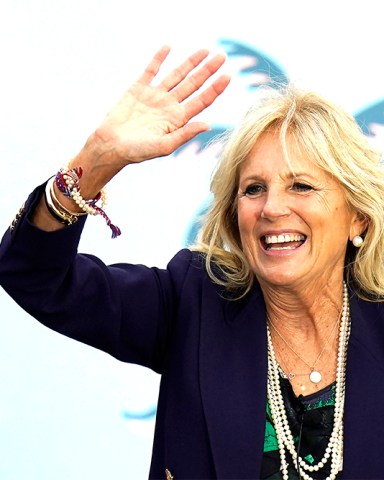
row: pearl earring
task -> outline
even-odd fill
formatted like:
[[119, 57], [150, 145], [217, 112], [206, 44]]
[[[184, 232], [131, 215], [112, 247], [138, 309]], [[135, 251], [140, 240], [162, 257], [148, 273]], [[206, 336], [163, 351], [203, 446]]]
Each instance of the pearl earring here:
[[353, 237], [352, 242], [354, 246], [358, 248], [361, 247], [364, 242], [363, 238], [359, 235], [357, 235]]

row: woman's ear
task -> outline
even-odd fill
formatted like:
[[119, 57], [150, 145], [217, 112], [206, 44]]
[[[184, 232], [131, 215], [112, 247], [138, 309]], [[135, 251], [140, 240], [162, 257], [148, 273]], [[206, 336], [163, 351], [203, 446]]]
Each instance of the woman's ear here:
[[366, 216], [359, 212], [356, 212], [353, 217], [351, 223], [349, 236], [349, 240], [352, 241], [354, 237], [358, 235], [362, 235], [367, 229], [369, 224], [369, 220]]

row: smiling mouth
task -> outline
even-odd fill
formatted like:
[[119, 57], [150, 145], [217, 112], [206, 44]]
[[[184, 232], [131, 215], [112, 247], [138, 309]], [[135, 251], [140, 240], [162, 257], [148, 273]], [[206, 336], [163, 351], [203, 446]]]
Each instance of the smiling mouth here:
[[307, 237], [302, 234], [292, 234], [284, 233], [286, 234], [272, 235], [266, 235], [262, 237], [262, 244], [265, 250], [269, 251], [272, 250], [293, 250], [301, 246], [305, 241]]

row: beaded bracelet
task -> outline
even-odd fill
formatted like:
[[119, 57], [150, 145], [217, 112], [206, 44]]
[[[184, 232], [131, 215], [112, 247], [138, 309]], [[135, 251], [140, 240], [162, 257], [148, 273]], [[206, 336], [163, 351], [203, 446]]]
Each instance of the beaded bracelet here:
[[[104, 211], [103, 208], [106, 202], [106, 195], [104, 189], [95, 196], [97, 197], [87, 200], [83, 199], [80, 192], [79, 181], [83, 173], [82, 168], [80, 167], [75, 167], [70, 169], [66, 168], [60, 169], [55, 178], [55, 182], [58, 189], [62, 193], [67, 197], [72, 199], [86, 214], [96, 215], [100, 215], [105, 219], [107, 224], [112, 229], [112, 238], [115, 238], [121, 234], [121, 230], [116, 226], [111, 223], [111, 221]], [[97, 206], [98, 200], [101, 200], [101, 207]]]
[[53, 183], [56, 177], [52, 177], [46, 184], [45, 193], [44, 197], [47, 208], [52, 217], [61, 223], [68, 226], [74, 223], [78, 220], [78, 215], [68, 211], [64, 207], [60, 205], [62, 209], [58, 208], [52, 198], [53, 187]]

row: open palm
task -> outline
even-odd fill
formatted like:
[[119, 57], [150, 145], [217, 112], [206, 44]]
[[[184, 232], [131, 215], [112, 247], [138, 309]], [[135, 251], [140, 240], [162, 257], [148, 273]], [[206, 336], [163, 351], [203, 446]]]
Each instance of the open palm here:
[[96, 133], [108, 152], [112, 153], [115, 165], [119, 169], [130, 163], [134, 163], [169, 154], [201, 132], [209, 128], [207, 124], [198, 121], [190, 122], [190, 120], [214, 102], [217, 97], [224, 91], [229, 82], [228, 75], [222, 75], [203, 91], [193, 96], [221, 66], [225, 60], [224, 55], [216, 55], [198, 69], [197, 68], [208, 55], [208, 50], [200, 50], [193, 54], [183, 63], [166, 76], [158, 85], [154, 86], [152, 83], [169, 52], [169, 47], [163, 47], [155, 55], [140, 78], [129, 88], [117, 105], [113, 108], [99, 128]]

